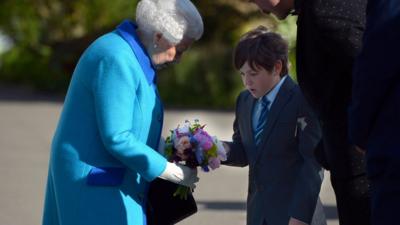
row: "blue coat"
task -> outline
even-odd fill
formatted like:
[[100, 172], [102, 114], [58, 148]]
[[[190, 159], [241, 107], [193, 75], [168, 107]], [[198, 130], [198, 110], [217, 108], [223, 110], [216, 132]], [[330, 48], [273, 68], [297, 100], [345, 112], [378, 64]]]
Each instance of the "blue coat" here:
[[166, 167], [166, 159], [156, 152], [162, 128], [163, 110], [154, 82], [155, 73], [148, 56], [135, 35], [135, 25], [125, 21], [118, 29], [97, 39], [82, 55], [73, 74], [57, 129], [53, 139], [50, 160], [43, 221], [43, 225], [139, 225], [145, 223], [145, 211], [146, 193], [149, 182], [159, 176]]

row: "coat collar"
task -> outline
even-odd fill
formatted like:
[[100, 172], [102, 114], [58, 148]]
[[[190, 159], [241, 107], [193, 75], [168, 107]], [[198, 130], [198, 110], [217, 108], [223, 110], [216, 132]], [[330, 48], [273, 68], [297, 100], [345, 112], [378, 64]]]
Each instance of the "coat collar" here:
[[129, 20], [124, 20], [119, 26], [118, 24], [117, 30], [118, 34], [127, 42], [136, 56], [150, 86], [154, 83], [155, 83], [156, 77], [155, 70], [152, 64], [151, 60], [144, 47], [140, 42], [139, 38], [136, 34], [137, 25]]

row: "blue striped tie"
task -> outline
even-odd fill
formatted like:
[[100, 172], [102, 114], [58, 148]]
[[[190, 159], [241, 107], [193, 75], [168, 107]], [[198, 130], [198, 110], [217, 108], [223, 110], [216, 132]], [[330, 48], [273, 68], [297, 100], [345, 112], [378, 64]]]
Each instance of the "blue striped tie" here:
[[262, 107], [258, 121], [257, 126], [255, 130], [255, 137], [256, 145], [258, 146], [261, 142], [261, 138], [263, 130], [267, 121], [267, 117], [269, 112], [269, 107], [270, 102], [265, 95], [262, 99], [261, 103], [261, 107]]

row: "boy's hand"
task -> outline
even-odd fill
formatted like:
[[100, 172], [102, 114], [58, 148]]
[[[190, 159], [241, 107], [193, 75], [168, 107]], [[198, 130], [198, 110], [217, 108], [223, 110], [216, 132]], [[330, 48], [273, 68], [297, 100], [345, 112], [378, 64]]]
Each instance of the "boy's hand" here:
[[307, 225], [307, 224], [301, 221], [291, 217], [289, 221], [289, 224], [287, 225]]
[[224, 142], [223, 141], [223, 146], [225, 150], [226, 154], [228, 154], [230, 150], [230, 149], [229, 145]]

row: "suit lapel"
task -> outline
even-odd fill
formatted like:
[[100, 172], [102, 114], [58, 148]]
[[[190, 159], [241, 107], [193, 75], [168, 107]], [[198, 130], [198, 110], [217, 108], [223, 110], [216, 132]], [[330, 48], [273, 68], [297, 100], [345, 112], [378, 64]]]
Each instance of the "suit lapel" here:
[[262, 136], [262, 140], [259, 146], [258, 145], [256, 156], [258, 156], [266, 143], [273, 129], [274, 125], [279, 117], [280, 113], [284, 107], [290, 99], [292, 95], [292, 90], [295, 86], [295, 84], [292, 79], [288, 76], [282, 85], [270, 109], [268, 116], [267, 122], [263, 131]]

